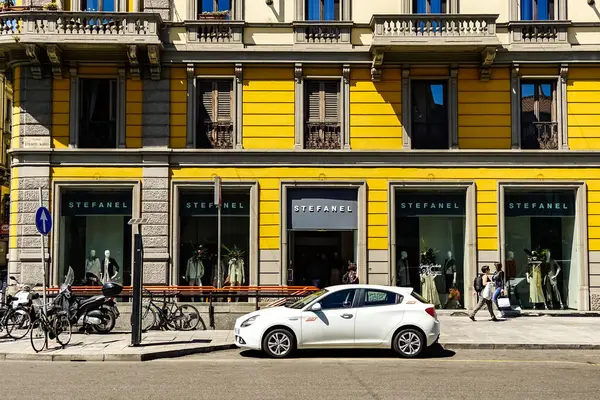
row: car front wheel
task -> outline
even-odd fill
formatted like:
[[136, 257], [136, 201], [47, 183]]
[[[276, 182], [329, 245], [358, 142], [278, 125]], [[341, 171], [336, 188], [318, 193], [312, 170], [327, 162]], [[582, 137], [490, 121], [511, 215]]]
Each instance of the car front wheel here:
[[293, 351], [295, 347], [295, 339], [292, 333], [286, 329], [274, 329], [266, 334], [263, 339], [262, 346], [263, 351], [269, 356], [273, 358], [284, 358], [290, 355]]
[[422, 352], [425, 347], [425, 340], [423, 334], [417, 330], [412, 328], [408, 328], [402, 330], [395, 335], [393, 343], [393, 348], [396, 353], [403, 357], [410, 358], [416, 357]]

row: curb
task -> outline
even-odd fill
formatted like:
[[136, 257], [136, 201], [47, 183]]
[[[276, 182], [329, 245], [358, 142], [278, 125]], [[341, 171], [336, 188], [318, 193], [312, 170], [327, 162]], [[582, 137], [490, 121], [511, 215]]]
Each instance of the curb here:
[[181, 357], [193, 354], [207, 353], [217, 351], [227, 350], [236, 348], [235, 344], [224, 344], [210, 346], [191, 348], [168, 350], [136, 354], [132, 353], [123, 353], [101, 354], [96, 353], [84, 354], [49, 354], [41, 353], [37, 354], [31, 353], [0, 353], [0, 361], [50, 361], [97, 362], [101, 362], [105, 361], [112, 362], [140, 362], [168, 358], [174, 358]]
[[513, 350], [517, 349], [536, 350], [600, 350], [600, 344], [530, 344], [526, 343], [522, 344], [507, 344], [485, 343], [439, 343], [445, 349], [476, 349], [480, 350], [489, 349], [496, 349]]

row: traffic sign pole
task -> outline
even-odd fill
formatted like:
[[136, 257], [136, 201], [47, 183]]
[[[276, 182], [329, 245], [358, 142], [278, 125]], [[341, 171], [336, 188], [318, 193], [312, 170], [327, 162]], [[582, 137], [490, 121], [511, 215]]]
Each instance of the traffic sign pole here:
[[[41, 256], [41, 262], [43, 274], [43, 311], [44, 315], [47, 315], [46, 290], [46, 274], [45, 255], [45, 251], [44, 234], [40, 231]], [[43, 224], [43, 231], [48, 232], [47, 228], [47, 219], [46, 214], [42, 208], [43, 208], [42, 192], [42, 188], [40, 186], [39, 191], [39, 206], [42, 210], [41, 215], [41, 220]]]
[[222, 276], [223, 274], [221, 262], [221, 245], [222, 235], [221, 228], [222, 230], [221, 223], [222, 212], [221, 209], [222, 200], [221, 193], [221, 180], [219, 176], [214, 177], [214, 199], [213, 203], [217, 206], [217, 233], [218, 237], [217, 242], [217, 288], [222, 288]]

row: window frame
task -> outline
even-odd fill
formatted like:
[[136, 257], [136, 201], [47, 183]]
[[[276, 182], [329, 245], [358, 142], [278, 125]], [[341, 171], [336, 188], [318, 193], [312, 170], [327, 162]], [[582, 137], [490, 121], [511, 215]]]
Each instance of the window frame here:
[[[343, 0], [319, 0], [319, 5], [320, 13], [319, 11], [320, 18], [312, 20], [308, 16], [308, 5], [307, 3], [312, 0], [304, 0], [304, 5], [305, 11], [304, 20], [309, 21], [341, 21], [342, 19]], [[334, 19], [325, 19], [325, 1], [333, 1], [335, 7], [335, 2], [338, 1], [338, 19], [335, 18], [335, 11], [334, 14]]]
[[[352, 21], [351, 8], [351, 0], [340, 0], [340, 18], [337, 20], [329, 20], [323, 21], [332, 23], [344, 21]], [[306, 0], [295, 0], [295, 8], [294, 21], [309, 21], [307, 18], [307, 11]], [[313, 19], [312, 22], [316, 22]]]
[[412, 144], [412, 81], [447, 81], [448, 139], [448, 149], [437, 149], [440, 151], [458, 149], [458, 68], [451, 68], [448, 76], [410, 76], [410, 69], [402, 69], [402, 87], [403, 99], [408, 100], [402, 102], [402, 138], [404, 150], [414, 150], [418, 151], [421, 149], [413, 149]]
[[242, 148], [242, 117], [243, 87], [242, 64], [235, 64], [234, 75], [214, 75], [196, 74], [195, 69], [195, 65], [189, 64], [187, 68], [188, 99], [187, 106], [186, 133], [186, 148], [197, 149], [197, 126], [198, 120], [197, 116], [198, 106], [198, 91], [197, 84], [198, 80], [232, 80], [231, 114], [232, 128], [232, 149], [211, 149], [214, 150], [229, 150]]
[[295, 149], [300, 150], [305, 149], [305, 128], [307, 120], [305, 111], [306, 105], [306, 80], [340, 80], [339, 93], [339, 104], [338, 115], [340, 127], [340, 149], [350, 149], [349, 125], [350, 113], [350, 65], [344, 65], [342, 69], [342, 75], [329, 75], [325, 76], [311, 75], [303, 75], [303, 68], [301, 64], [296, 64], [295, 69]]
[[[195, 95], [196, 107], [195, 112], [196, 126], [194, 135], [195, 143], [195, 148], [198, 148], [198, 136], [200, 133], [200, 128], [199, 124], [205, 124], [208, 122], [212, 123], [227, 122], [231, 123], [232, 137], [234, 134], [234, 128], [233, 130], [235, 111], [235, 103], [234, 105], [235, 92], [233, 78], [216, 79], [196, 78], [196, 91]], [[201, 119], [199, 114], [202, 100], [201, 97], [202, 92], [199, 89], [199, 82], [202, 81], [211, 84], [211, 111], [210, 120]], [[219, 98], [220, 94], [219, 85], [221, 83], [229, 83], [229, 103], [228, 118], [221, 119], [219, 116], [221, 110], [219, 106]]]
[[[459, 14], [459, 4], [460, 0], [447, 0], [446, 10], [446, 14]], [[401, 7], [401, 13], [406, 14], [417, 14], [413, 7], [413, 0], [402, 0]]]
[[[128, 3], [124, 0], [114, 0], [115, 6], [115, 10], [113, 11], [108, 11], [111, 12], [124, 12], [129, 11], [133, 12], [138, 10], [129, 10], [127, 9]], [[82, 0], [77, 3], [77, 10], [71, 10], [72, 11], [86, 11], [80, 8], [82, 8]], [[98, 4], [99, 6], [97, 12], [105, 12], [99, 9], [101, 9], [103, 4], [103, 0], [98, 0]], [[73, 8], [73, 2], [71, 2], [71, 9]], [[134, 7], [136, 7], [136, 2], [134, 2]]]
[[[239, 21], [244, 20], [244, 16], [243, 12], [244, 8], [244, 0], [230, 0], [231, 4], [229, 16], [228, 21]], [[198, 14], [201, 12], [198, 3], [202, 0], [187, 0], [187, 20], [194, 21], [198, 21]]]
[[[363, 308], [390, 306], [401, 304], [404, 300], [404, 296], [398, 293], [392, 291], [380, 289], [376, 289], [362, 288], [359, 297], [359, 303], [358, 307]], [[390, 295], [390, 294], [395, 296], [395, 302], [392, 304], [367, 304], [365, 297], [368, 291], [385, 293], [386, 295]]]
[[[512, 149], [526, 151], [551, 151], [568, 150], [567, 101], [567, 88], [568, 66], [564, 65], [561, 66], [558, 74], [552, 75], [530, 75], [522, 74], [518, 65], [514, 65], [511, 76], [511, 111]], [[554, 100], [557, 128], [558, 142], [558, 149], [554, 150], [521, 149], [522, 137], [521, 132], [522, 126], [521, 103], [521, 85], [523, 80], [530, 82], [534, 81], [547, 82], [553, 81], [556, 82], [554, 86], [555, 99]]]
[[[554, 19], [550, 20], [532, 20], [535, 21], [562, 21], [567, 20], [567, 0], [555, 0], [554, 9]], [[509, 4], [510, 10], [510, 21], [528, 21], [521, 19], [521, 8], [522, 0], [510, 0]]]
[[[70, 73], [70, 104], [69, 133], [69, 148], [78, 148], [80, 141], [80, 124], [82, 100], [81, 93], [81, 79], [116, 79], [116, 103], [115, 105], [116, 113], [115, 117], [116, 121], [116, 144], [114, 148], [126, 148], [126, 74], [124, 68], [118, 68], [118, 75], [93, 75], [91, 74], [79, 75], [76, 68], [71, 68]], [[112, 149], [112, 147], [106, 149]]]

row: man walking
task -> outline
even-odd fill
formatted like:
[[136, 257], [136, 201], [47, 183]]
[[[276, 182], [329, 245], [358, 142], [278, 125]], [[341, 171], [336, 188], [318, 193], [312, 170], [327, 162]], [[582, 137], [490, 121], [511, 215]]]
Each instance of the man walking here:
[[482, 273], [477, 276], [474, 283], [474, 288], [477, 294], [479, 300], [477, 306], [469, 316], [472, 321], [475, 321], [475, 316], [480, 309], [485, 305], [486, 305], [491, 316], [493, 321], [498, 321], [493, 311], [492, 304], [492, 298], [493, 294], [491, 281], [488, 275], [490, 268], [486, 265], [481, 268]]

